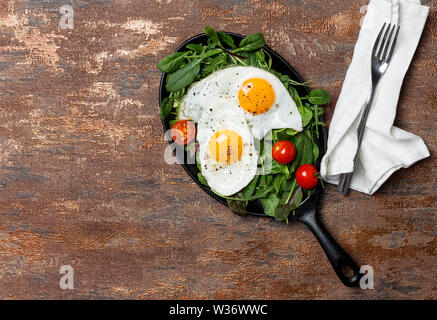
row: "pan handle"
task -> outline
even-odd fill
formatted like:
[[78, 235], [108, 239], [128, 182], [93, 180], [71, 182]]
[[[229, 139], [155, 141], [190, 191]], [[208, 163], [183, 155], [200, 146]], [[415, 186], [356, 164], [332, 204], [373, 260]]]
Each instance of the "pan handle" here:
[[[320, 221], [316, 212], [312, 207], [311, 209], [298, 217], [298, 220], [305, 224], [312, 232], [315, 235], [323, 249], [336, 273], [343, 284], [349, 287], [358, 286], [361, 276], [359, 267], [351, 258], [337, 243], [331, 236]], [[354, 272], [352, 275], [346, 275], [345, 273], [348, 269]]]

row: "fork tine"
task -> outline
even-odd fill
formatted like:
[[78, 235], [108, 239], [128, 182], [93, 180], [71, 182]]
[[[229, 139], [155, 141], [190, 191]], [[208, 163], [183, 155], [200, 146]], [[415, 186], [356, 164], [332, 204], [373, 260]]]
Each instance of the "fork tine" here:
[[378, 48], [379, 41], [383, 32], [384, 29], [386, 25], [386, 23], [384, 23], [378, 35], [376, 40], [375, 41], [374, 46], [372, 51], [372, 55], [375, 56], [377, 48]]
[[390, 50], [389, 54], [386, 61], [388, 62], [386, 63], [389, 63], [391, 59], [398, 36], [400, 28], [400, 26], [398, 26], [393, 42], [391, 47]]
[[388, 50], [390, 47], [392, 36], [396, 27], [396, 25], [393, 25], [392, 29], [391, 30], [386, 44], [384, 50], [383, 54], [381, 58], [381, 60], [385, 60], [386, 59]]
[[388, 33], [391, 28], [391, 23], [390, 23], [387, 28], [384, 34], [384, 36], [381, 42], [381, 44], [379, 48], [378, 53], [376, 57], [381, 60], [382, 60], [381, 55], [382, 57], [382, 52], [384, 48], [386, 45], [386, 41]]

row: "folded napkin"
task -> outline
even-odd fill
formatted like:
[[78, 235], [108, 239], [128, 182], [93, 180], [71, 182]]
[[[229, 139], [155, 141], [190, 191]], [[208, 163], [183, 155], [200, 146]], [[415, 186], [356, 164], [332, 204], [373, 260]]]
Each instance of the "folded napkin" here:
[[[350, 188], [372, 195], [392, 173], [401, 167], [405, 168], [430, 155], [426, 146], [420, 137], [393, 126], [399, 95], [404, 77], [418, 44], [428, 13], [429, 8], [421, 5], [420, 0], [371, 0], [355, 47], [352, 61], [347, 73], [334, 113], [330, 126], [327, 151], [321, 163], [321, 175], [324, 180], [334, 184], [338, 184], [339, 174], [354, 171]], [[364, 134], [357, 164], [353, 171], [353, 160], [358, 147], [357, 129], [371, 86], [371, 54], [374, 43], [384, 22], [401, 25], [396, 46], [389, 67], [378, 84]], [[411, 108], [421, 107], [412, 105]]]

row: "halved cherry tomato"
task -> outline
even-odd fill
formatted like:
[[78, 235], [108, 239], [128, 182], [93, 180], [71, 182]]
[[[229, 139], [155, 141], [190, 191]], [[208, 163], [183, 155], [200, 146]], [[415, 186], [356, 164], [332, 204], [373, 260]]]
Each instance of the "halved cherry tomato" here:
[[305, 189], [311, 189], [315, 187], [318, 183], [318, 178], [316, 177], [317, 171], [317, 169], [311, 164], [303, 164], [297, 169], [296, 174], [295, 174], [298, 185]]
[[186, 120], [179, 120], [172, 126], [171, 131], [171, 136], [173, 141], [177, 144], [182, 145], [186, 145], [190, 143], [190, 142], [194, 140], [196, 134], [196, 130], [195, 125], [192, 121]]
[[272, 156], [275, 161], [281, 164], [285, 164], [289, 163], [294, 160], [294, 159], [296, 155], [296, 150], [294, 145], [290, 142], [285, 140], [282, 140], [275, 143], [272, 149]]

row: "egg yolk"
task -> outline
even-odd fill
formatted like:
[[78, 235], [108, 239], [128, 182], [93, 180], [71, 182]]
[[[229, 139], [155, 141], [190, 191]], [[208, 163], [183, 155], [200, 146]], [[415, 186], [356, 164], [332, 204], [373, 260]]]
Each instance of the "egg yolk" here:
[[272, 106], [275, 100], [275, 93], [271, 84], [267, 81], [263, 79], [259, 78], [252, 78], [243, 82], [238, 94], [239, 104], [244, 110], [254, 115], [262, 114], [268, 111]]
[[239, 161], [241, 157], [243, 149], [243, 144], [241, 136], [237, 132], [232, 130], [225, 129], [216, 132], [212, 137], [209, 143], [209, 148], [210, 156], [218, 162], [231, 164], [233, 162]]

